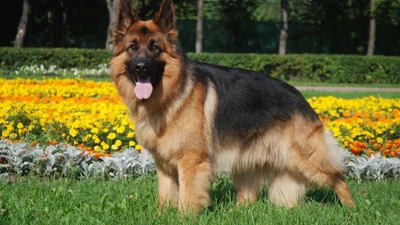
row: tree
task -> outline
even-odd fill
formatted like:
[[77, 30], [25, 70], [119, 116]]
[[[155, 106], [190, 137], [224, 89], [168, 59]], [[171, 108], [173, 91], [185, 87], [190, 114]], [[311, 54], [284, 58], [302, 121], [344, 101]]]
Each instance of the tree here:
[[202, 51], [203, 33], [203, 12], [204, 0], [198, 0], [197, 18], [196, 33], [196, 53], [201, 53]]
[[67, 25], [68, 11], [70, 4], [70, 0], [65, 0], [61, 3], [62, 5], [62, 23], [61, 40], [61, 47], [65, 47], [66, 41]]
[[286, 53], [286, 49], [288, 34], [288, 15], [287, 11], [288, 5], [288, 1], [286, 0], [281, 0], [281, 26], [279, 44], [279, 55], [285, 55]]
[[225, 28], [228, 32], [229, 36], [225, 37], [228, 42], [228, 46], [227, 52], [245, 52], [250, 40], [246, 37], [252, 36], [250, 35], [255, 32], [249, 25], [252, 20], [253, 12], [257, 7], [258, 1], [250, 0], [219, 0], [219, 4], [221, 5], [221, 9], [219, 21]]
[[367, 56], [372, 56], [374, 52], [375, 44], [375, 35], [376, 27], [375, 10], [376, 12], [375, 0], [370, 0], [370, 7], [369, 26], [369, 38], [368, 45]]
[[17, 34], [15, 40], [14, 46], [19, 48], [23, 47], [24, 37], [25, 39], [27, 25], [28, 23], [29, 5], [29, 0], [23, 0], [23, 6], [21, 19], [18, 27]]
[[112, 44], [114, 29], [115, 31], [116, 21], [116, 16], [118, 11], [118, 7], [120, 0], [106, 0], [109, 14], [109, 24], [107, 32], [107, 36], [105, 48], [111, 50], [113, 49], [113, 42]]

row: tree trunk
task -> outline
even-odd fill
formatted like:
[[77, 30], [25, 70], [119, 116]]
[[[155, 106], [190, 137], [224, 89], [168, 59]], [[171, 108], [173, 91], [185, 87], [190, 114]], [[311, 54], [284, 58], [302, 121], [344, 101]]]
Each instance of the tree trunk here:
[[118, 11], [118, 7], [120, 0], [106, 0], [109, 13], [109, 25], [107, 33], [107, 38], [105, 48], [109, 50], [112, 50], [114, 45], [113, 44], [113, 36], [116, 24], [116, 16]]
[[281, 26], [279, 44], [279, 55], [285, 55], [286, 53], [286, 49], [288, 33], [288, 13], [287, 15], [288, 1], [286, 0], [281, 0]]
[[14, 44], [14, 46], [19, 48], [23, 47], [24, 37], [25, 39], [27, 25], [28, 23], [29, 5], [29, 0], [23, 0], [23, 6], [21, 19], [18, 28], [16, 38]]
[[197, 18], [196, 33], [196, 53], [200, 53], [202, 52], [203, 40], [203, 21], [204, 17], [203, 14], [204, 0], [198, 0]]
[[55, 47], [55, 42], [54, 25], [54, 13], [52, 8], [51, 6], [48, 10], [47, 14], [49, 29], [48, 27], [49, 41], [49, 47]]
[[66, 35], [66, 31], [67, 17], [67, 13], [69, 6], [69, 1], [64, 1], [63, 10], [62, 19], [62, 23], [61, 40], [61, 47], [63, 48], [65, 47]]
[[370, 0], [370, 12], [369, 31], [369, 38], [368, 45], [367, 56], [372, 56], [374, 53], [375, 43], [376, 21], [375, 17], [376, 11], [375, 0]]

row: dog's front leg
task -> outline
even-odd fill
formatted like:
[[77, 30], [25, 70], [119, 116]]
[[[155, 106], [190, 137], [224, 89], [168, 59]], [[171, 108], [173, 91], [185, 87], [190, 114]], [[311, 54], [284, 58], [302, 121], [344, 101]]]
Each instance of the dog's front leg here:
[[176, 173], [176, 171], [174, 174], [168, 173], [159, 167], [157, 165], [158, 185], [158, 208], [162, 208], [164, 206], [168, 206], [177, 207], [178, 205], [178, 200], [179, 196], [178, 189], [179, 191], [178, 182], [178, 177]]
[[183, 214], [190, 213], [197, 214], [201, 208], [208, 205], [210, 201], [209, 192], [212, 175], [212, 171], [210, 162], [207, 151], [203, 150], [186, 150], [178, 162], [179, 186], [179, 209]]

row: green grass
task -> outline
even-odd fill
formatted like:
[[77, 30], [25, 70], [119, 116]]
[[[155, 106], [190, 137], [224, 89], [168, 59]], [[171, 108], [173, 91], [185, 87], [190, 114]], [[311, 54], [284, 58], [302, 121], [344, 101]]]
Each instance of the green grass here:
[[333, 191], [329, 189], [312, 189], [307, 195], [306, 201], [299, 206], [291, 209], [278, 208], [270, 204], [267, 195], [267, 189], [263, 189], [260, 200], [248, 208], [235, 208], [235, 191], [230, 180], [221, 178], [213, 183], [211, 194], [214, 204], [204, 210], [196, 217], [180, 219], [179, 215], [175, 209], [166, 209], [159, 215], [156, 208], [157, 196], [156, 186], [157, 177], [153, 175], [116, 181], [107, 181], [92, 178], [87, 180], [78, 181], [69, 179], [63, 179], [55, 181], [41, 181], [36, 178], [10, 183], [0, 181], [0, 208], [6, 210], [0, 217], [0, 224], [118, 224], [216, 224], [220, 225], [225, 224], [396, 224], [400, 219], [399, 209], [400, 183], [396, 181], [367, 182], [359, 184], [354, 181], [349, 181], [349, 186], [357, 205], [355, 208], [341, 207]]
[[400, 98], [400, 92], [372, 92], [374, 91], [368, 92], [338, 92], [318, 91], [301, 91], [301, 92], [305, 98], [310, 98], [316, 96], [334, 96], [340, 98], [349, 99], [353, 99], [371, 96], [386, 98]]
[[346, 87], [365, 87], [384, 88], [399, 88], [400, 86], [399, 84], [378, 84], [359, 84], [351, 83], [347, 84], [341, 83], [330, 83], [312, 82], [305, 82], [289, 81], [288, 83], [294, 86], [320, 86], [333, 87], [337, 86]]

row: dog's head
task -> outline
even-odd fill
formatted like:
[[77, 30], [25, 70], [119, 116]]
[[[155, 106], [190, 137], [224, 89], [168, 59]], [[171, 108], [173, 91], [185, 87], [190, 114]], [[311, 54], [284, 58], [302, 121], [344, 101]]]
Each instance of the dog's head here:
[[160, 8], [152, 20], [145, 21], [141, 21], [129, 0], [120, 0], [119, 8], [117, 18], [117, 22], [114, 34], [114, 46], [113, 57], [117, 57], [124, 53], [125, 68], [126, 72], [130, 79], [134, 82], [135, 86], [134, 92], [138, 99], [148, 99], [151, 95], [153, 91], [159, 84], [162, 78], [168, 59], [176, 55], [177, 32], [175, 24], [175, 18], [173, 4], [172, 0], [163, 0]]

